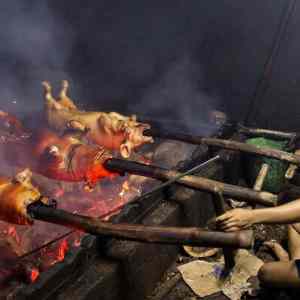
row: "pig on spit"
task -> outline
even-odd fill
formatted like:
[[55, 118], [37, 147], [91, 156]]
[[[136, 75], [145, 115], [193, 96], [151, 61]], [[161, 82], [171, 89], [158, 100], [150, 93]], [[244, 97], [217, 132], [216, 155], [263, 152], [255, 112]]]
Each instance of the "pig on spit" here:
[[58, 99], [55, 99], [52, 95], [52, 89], [50, 83], [45, 81], [43, 84], [45, 96], [45, 107], [46, 115], [49, 127], [61, 133], [63, 133], [69, 130], [80, 133], [82, 137], [93, 143], [104, 147], [111, 150], [118, 150], [123, 157], [128, 158], [134, 149], [146, 143], [153, 143], [153, 137], [148, 137], [143, 135], [144, 130], [151, 127], [147, 124], [137, 122], [135, 115], [127, 117], [115, 112], [91, 112], [79, 110], [71, 99], [67, 96], [68, 82], [64, 80], [62, 83], [62, 87]]
[[9, 177], [0, 176], [0, 220], [20, 225], [26, 225], [34, 223], [31, 217], [27, 213], [27, 206], [37, 201], [41, 201], [46, 204], [48, 203], [48, 198], [42, 197], [38, 189], [32, 185], [31, 180], [32, 172], [28, 169], [26, 169], [16, 174], [14, 178], [7, 178]]
[[[101, 178], [114, 176], [114, 174], [105, 169], [103, 164], [107, 159], [111, 158], [111, 153], [102, 147], [97, 145], [91, 145], [85, 144], [76, 138], [70, 135], [59, 136], [54, 132], [47, 129], [41, 129], [31, 133], [22, 126], [21, 122], [9, 114], [0, 115], [0, 132], [1, 136], [0, 143], [0, 150], [5, 158], [12, 166], [24, 168], [29, 167], [32, 171], [52, 179], [74, 182], [85, 182], [87, 188], [92, 188]], [[12, 134], [4, 131], [5, 127], [14, 128], [16, 120], [19, 127], [19, 131]], [[9, 125], [3, 126], [7, 123], [13, 123]]]

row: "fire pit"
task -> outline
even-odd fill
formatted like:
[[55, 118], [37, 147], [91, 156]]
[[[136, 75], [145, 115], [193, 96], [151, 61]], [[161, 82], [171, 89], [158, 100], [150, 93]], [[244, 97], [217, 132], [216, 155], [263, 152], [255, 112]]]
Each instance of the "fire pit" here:
[[[56, 225], [36, 221], [35, 225], [29, 228], [1, 223], [1, 231], [7, 241], [8, 245], [3, 244], [4, 250], [8, 247], [14, 249], [15, 253], [9, 255], [2, 265], [2, 286], [1, 295], [19, 299], [45, 299], [51, 297], [78, 297], [78, 299], [89, 299], [93, 297], [108, 299], [115, 299], [122, 293], [124, 286], [129, 298], [141, 299], [149, 293], [161, 275], [174, 259], [178, 250], [177, 246], [146, 245], [142, 243], [118, 241], [101, 237], [94, 237]], [[175, 185], [170, 189], [164, 190], [154, 193], [144, 201], [125, 206], [131, 200], [152, 186], [159, 184], [154, 180], [132, 175], [115, 179], [109, 179], [91, 193], [81, 192], [77, 184], [68, 184], [46, 179], [40, 176], [36, 175], [33, 180], [41, 185], [46, 193], [54, 194], [58, 200], [58, 207], [66, 210], [106, 219], [110, 218], [111, 222], [124, 222], [148, 224], [189, 225], [197, 226], [204, 225], [207, 219], [213, 215], [214, 210], [208, 198], [208, 194]], [[144, 154], [140, 154], [139, 159], [153, 154], [153, 162], [166, 167], [175, 167], [179, 170], [184, 170], [196, 164], [209, 158], [210, 154], [206, 146], [197, 147], [178, 142], [162, 142], [145, 149]], [[205, 177], [222, 179], [224, 166], [220, 163], [215, 163], [204, 171]], [[217, 136], [226, 137], [231, 133], [231, 128], [227, 128], [217, 131]], [[168, 154], [171, 149], [175, 157], [170, 158]], [[59, 198], [63, 199], [60, 204]]]
[[[83, 299], [99, 298], [114, 299], [121, 297], [129, 299], [143, 299], [150, 294], [156, 283], [175, 258], [182, 245], [222, 248], [225, 265], [223, 272], [229, 275], [235, 266], [235, 249], [253, 247], [253, 231], [223, 232], [208, 221], [212, 216], [223, 214], [226, 210], [226, 203], [235, 206], [244, 201], [249, 205], [276, 206], [281, 199], [279, 195], [261, 190], [270, 169], [269, 164], [263, 164], [255, 178], [253, 189], [242, 183], [244, 167], [244, 153], [260, 158], [274, 158], [285, 163], [287, 167], [286, 178], [291, 179], [300, 163], [298, 155], [281, 150], [252, 145], [245, 137], [259, 131], [261, 135], [282, 139], [284, 133], [267, 130], [240, 127], [233, 123], [223, 122], [216, 131], [210, 128], [210, 136], [200, 136], [143, 125], [142, 133], [156, 139], [155, 143], [146, 145], [137, 153], [132, 147], [141, 133], [129, 130], [140, 126], [135, 117], [127, 118], [115, 113], [105, 117], [110, 127], [115, 122], [124, 122], [131, 129], [111, 132], [108, 141], [114, 141], [114, 135], [124, 134], [119, 144], [108, 143], [106, 147], [116, 147], [120, 155], [113, 155], [103, 147], [92, 145], [87, 141], [81, 142], [68, 131], [60, 136], [50, 131], [30, 135], [16, 119], [4, 113], [4, 120], [18, 126], [19, 134], [2, 134], [4, 147], [16, 151], [11, 146], [24, 150], [25, 155], [34, 171], [33, 181], [39, 188], [38, 194], [32, 194], [34, 199], [25, 205], [27, 215], [16, 213], [13, 220], [5, 215], [6, 204], [9, 198], [8, 207], [17, 201], [2, 191], [2, 219], [24, 225], [36, 220], [35, 226], [16, 226], [6, 223], [1, 224], [3, 234], [0, 245], [3, 249], [3, 263], [1, 267], [1, 295], [7, 298], [28, 299], [40, 299], [68, 297]], [[9, 187], [33, 188], [25, 171], [17, 174], [9, 183]], [[288, 142], [284, 142], [289, 151], [294, 151], [297, 135], [290, 133]], [[28, 150], [33, 149], [33, 161], [28, 157]], [[138, 135], [126, 137], [127, 131]], [[122, 146], [128, 149], [123, 153], [119, 152]], [[130, 159], [121, 157], [130, 154]], [[102, 184], [96, 184], [100, 178]], [[165, 182], [161, 185], [157, 180]], [[208, 127], [202, 129], [207, 132]]]

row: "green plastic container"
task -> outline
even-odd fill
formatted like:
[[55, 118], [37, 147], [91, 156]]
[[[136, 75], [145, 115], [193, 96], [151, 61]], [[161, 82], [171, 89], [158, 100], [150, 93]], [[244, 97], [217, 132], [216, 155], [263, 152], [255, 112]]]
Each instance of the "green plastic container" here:
[[[285, 181], [285, 173], [287, 169], [289, 164], [275, 159], [260, 156], [246, 155], [245, 156], [246, 174], [245, 176], [250, 186], [253, 186], [263, 163], [269, 164], [269, 170], [264, 182], [262, 189], [269, 192], [278, 193], [281, 189]], [[266, 147], [286, 151], [288, 142], [284, 141], [277, 141], [269, 139], [259, 137], [257, 138], [253, 138], [246, 140], [246, 143], [260, 147]]]

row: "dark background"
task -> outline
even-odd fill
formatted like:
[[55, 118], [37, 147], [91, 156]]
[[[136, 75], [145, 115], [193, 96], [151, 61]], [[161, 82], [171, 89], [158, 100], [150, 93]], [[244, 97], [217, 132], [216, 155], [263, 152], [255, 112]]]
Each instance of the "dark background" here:
[[263, 77], [265, 65], [272, 52], [276, 38], [288, 7], [295, 0], [218, 0], [202, 1], [198, 0], [130, 1], [112, 0], [82, 1], [13, 0], [0, 5], [0, 108], [22, 116], [42, 109], [43, 102], [40, 81], [49, 79], [58, 89], [61, 78], [71, 80], [71, 95], [84, 109], [113, 110], [146, 116], [183, 121], [193, 131], [197, 132], [197, 124], [212, 109], [223, 109], [235, 120], [243, 121], [248, 117], [249, 124], [277, 129], [296, 130], [300, 127], [300, 50], [300, 6], [297, 1], [279, 45], [279, 50], [274, 57], [261, 90], [259, 83]]

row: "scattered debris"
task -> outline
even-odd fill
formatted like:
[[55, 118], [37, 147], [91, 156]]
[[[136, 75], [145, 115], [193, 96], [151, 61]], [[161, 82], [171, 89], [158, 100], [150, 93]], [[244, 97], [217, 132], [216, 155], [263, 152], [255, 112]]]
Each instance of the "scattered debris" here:
[[220, 249], [216, 248], [199, 247], [187, 246], [183, 246], [184, 251], [190, 256], [196, 258], [202, 258], [211, 257], [215, 255], [219, 252]]
[[197, 260], [178, 267], [179, 270], [185, 282], [198, 296], [203, 297], [211, 295], [216, 293], [221, 292], [232, 300], [239, 300], [244, 293], [251, 290], [252, 288], [250, 283], [248, 283], [248, 279], [253, 276], [256, 276], [258, 271], [264, 262], [245, 250], [239, 250], [236, 255], [235, 259], [236, 263], [235, 267], [230, 275], [224, 278], [223, 274], [224, 264], [223, 258], [218, 261], [213, 263]]

